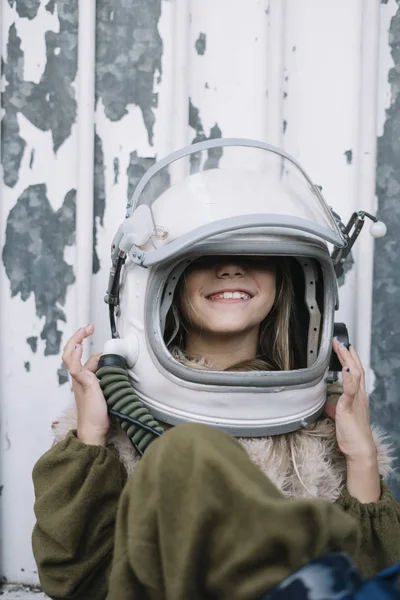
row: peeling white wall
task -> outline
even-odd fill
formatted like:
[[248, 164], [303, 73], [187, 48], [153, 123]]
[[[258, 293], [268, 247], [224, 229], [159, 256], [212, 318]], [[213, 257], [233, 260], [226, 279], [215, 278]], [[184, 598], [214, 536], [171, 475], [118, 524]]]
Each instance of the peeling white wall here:
[[[128, 186], [134, 184], [132, 168], [145, 170], [156, 159], [202, 136], [249, 137], [279, 145], [296, 157], [322, 189], [327, 201], [345, 219], [355, 210], [374, 204], [375, 159], [366, 168], [362, 154], [374, 150], [374, 136], [382, 132], [386, 109], [390, 104], [387, 74], [391, 64], [387, 41], [389, 24], [398, 7], [394, 0], [380, 5], [379, 0], [219, 0], [188, 1], [184, 0], [136, 0], [131, 22], [121, 16], [124, 3], [120, 0], [98, 1], [98, 94], [95, 117], [98, 140], [95, 216], [99, 270], [91, 279], [91, 320], [96, 326], [92, 349], [98, 352], [109, 335], [107, 308], [103, 301], [108, 278], [110, 242], [124, 215]], [[49, 299], [40, 299], [40, 283], [31, 270], [41, 253], [27, 234], [36, 208], [30, 192], [30, 212], [20, 220], [21, 235], [26, 228], [26, 245], [16, 235], [18, 224], [10, 213], [30, 186], [45, 184], [50, 208], [43, 217], [50, 229], [35, 228], [50, 256], [51, 215], [61, 208], [69, 191], [76, 190], [78, 158], [76, 114], [72, 114], [72, 128], [55, 153], [53, 146], [55, 129], [64, 127], [80, 77], [68, 84], [77, 42], [76, 28], [77, 0], [43, 0], [36, 11], [34, 1], [1, 1], [2, 56], [6, 64], [12, 64], [7, 48], [13, 24], [24, 56], [22, 83], [1, 108], [7, 124], [15, 113], [25, 147], [20, 165], [10, 164], [9, 154], [17, 145], [15, 132], [5, 140], [3, 127], [3, 172], [9, 179], [1, 183], [0, 242], [10, 251], [0, 269], [1, 327], [0, 389], [1, 393], [1, 487], [2, 573], [9, 580], [35, 584], [37, 576], [29, 541], [34, 520], [31, 472], [34, 462], [51, 444], [51, 423], [71, 400], [70, 385], [64, 382], [60, 356], [63, 345], [74, 330], [85, 323], [77, 323], [77, 305], [85, 300], [76, 284], [66, 282], [63, 270], [48, 271], [49, 280], [67, 289], [64, 303], [62, 291], [54, 297], [66, 319], [52, 319], [58, 328], [47, 334], [37, 303], [49, 310]], [[369, 340], [372, 285], [369, 278], [362, 298], [355, 290], [361, 274], [372, 273], [372, 241], [365, 227], [361, 253], [346, 277], [338, 319], [347, 322], [355, 346], [361, 353], [372, 388], [373, 378], [369, 370]], [[59, 64], [60, 82], [54, 72], [48, 77], [51, 90], [64, 85], [62, 100], [44, 96], [39, 103], [23, 101], [31, 82], [39, 87], [50, 58], [45, 53], [47, 32], [60, 33], [60, 14], [63, 19], [63, 35], [53, 52], [67, 60]], [[64, 261], [76, 273], [76, 247], [65, 240], [59, 247]], [[365, 85], [365, 72], [380, 56], [379, 77]], [[26, 295], [11, 295], [12, 285], [17, 291], [19, 277], [28, 282]], [[380, 54], [373, 44], [362, 52], [365, 35], [380, 40]], [[45, 111], [53, 125], [35, 123], [35, 112]], [[366, 176], [371, 183], [360, 199], [360, 188]], [[37, 336], [35, 353], [26, 341]], [[123, 70], [124, 59], [139, 67]], [[2, 91], [11, 85], [3, 73]], [[123, 107], [112, 106], [113, 94]], [[371, 138], [370, 124], [379, 123]], [[155, 65], [160, 54], [162, 74]], [[8, 50], [16, 52], [15, 39]], [[53, 338], [56, 331], [62, 332], [58, 341]], [[93, 222], [87, 222], [88, 236]]]

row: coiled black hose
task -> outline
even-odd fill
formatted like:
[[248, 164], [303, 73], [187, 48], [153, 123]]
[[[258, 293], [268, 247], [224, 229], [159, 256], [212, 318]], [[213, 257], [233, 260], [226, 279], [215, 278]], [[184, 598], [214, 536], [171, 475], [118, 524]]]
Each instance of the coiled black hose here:
[[99, 361], [99, 368], [96, 374], [98, 378], [106, 400], [109, 412], [119, 423], [122, 429], [126, 430], [129, 439], [141, 456], [144, 452], [155, 439], [163, 434], [164, 430], [151, 414], [144, 406], [132, 387], [129, 376], [125, 359], [118, 355], [108, 354], [102, 356]]

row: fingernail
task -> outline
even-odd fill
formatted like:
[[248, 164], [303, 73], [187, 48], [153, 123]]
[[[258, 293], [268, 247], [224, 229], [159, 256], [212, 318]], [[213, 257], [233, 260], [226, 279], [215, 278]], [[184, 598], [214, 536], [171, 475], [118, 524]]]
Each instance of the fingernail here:
[[350, 368], [346, 368], [346, 372], [350, 372]]

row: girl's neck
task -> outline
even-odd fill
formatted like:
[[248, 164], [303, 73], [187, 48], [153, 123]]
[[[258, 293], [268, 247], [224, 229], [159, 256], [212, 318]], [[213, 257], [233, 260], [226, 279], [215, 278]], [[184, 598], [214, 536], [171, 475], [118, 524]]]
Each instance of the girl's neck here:
[[204, 358], [207, 364], [213, 370], [224, 370], [236, 364], [256, 358], [258, 337], [258, 328], [245, 332], [241, 332], [240, 334], [224, 335], [212, 333], [205, 331], [189, 330], [187, 335], [186, 348], [186, 353], [192, 356]]

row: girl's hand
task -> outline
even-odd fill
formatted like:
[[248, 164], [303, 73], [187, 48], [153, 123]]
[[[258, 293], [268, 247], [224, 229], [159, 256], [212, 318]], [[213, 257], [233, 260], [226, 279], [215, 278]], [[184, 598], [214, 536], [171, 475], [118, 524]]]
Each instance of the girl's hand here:
[[82, 344], [83, 340], [93, 334], [94, 326], [90, 325], [78, 330], [68, 341], [64, 349], [62, 359], [71, 376], [77, 409], [77, 438], [88, 445], [105, 445], [110, 425], [106, 402], [98, 380], [95, 374], [101, 353], [90, 357], [84, 366], [81, 362], [83, 349]]
[[370, 425], [369, 416], [368, 398], [366, 393], [364, 371], [357, 353], [352, 346], [348, 349], [335, 338], [333, 343], [333, 347], [343, 368], [342, 372], [343, 380], [343, 393], [335, 406], [328, 401], [325, 407], [325, 411], [328, 416], [335, 420], [337, 441], [340, 449], [346, 457], [348, 472], [347, 486], [350, 493], [364, 503], [376, 501], [380, 498], [380, 482], [377, 459], [377, 452]]
[[339, 447], [348, 460], [356, 460], [364, 458], [369, 459], [376, 457], [376, 449], [371, 430], [369, 418], [368, 398], [366, 393], [364, 371], [357, 353], [352, 346], [348, 349], [335, 338], [333, 342], [333, 347], [343, 368], [342, 372], [343, 380], [343, 393], [335, 406], [328, 401], [325, 408], [326, 414], [336, 421], [336, 433]]

